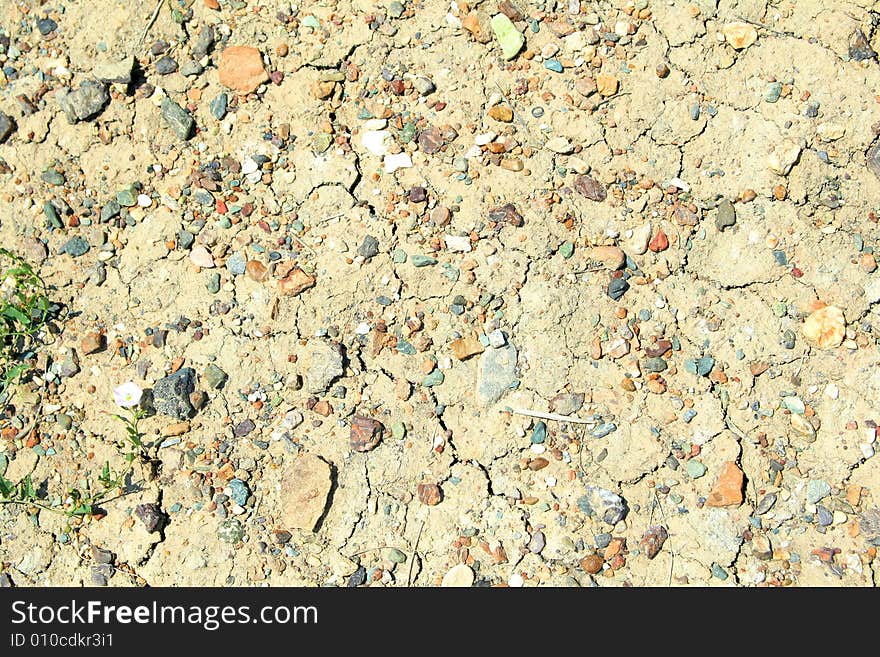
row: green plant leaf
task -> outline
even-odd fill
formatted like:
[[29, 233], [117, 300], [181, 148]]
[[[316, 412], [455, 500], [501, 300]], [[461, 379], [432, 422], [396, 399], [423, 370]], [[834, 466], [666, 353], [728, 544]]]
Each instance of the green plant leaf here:
[[12, 483], [0, 476], [0, 495], [5, 498], [10, 498], [13, 492]]

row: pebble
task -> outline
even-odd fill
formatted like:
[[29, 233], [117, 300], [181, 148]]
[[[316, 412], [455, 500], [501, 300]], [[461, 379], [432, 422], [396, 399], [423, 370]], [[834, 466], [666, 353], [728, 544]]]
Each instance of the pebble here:
[[88, 332], [79, 344], [83, 355], [89, 355], [103, 350], [106, 346], [106, 339], [103, 333], [96, 332]]
[[716, 227], [720, 232], [735, 225], [736, 223], [736, 214], [734, 206], [729, 200], [723, 199], [716, 207], [715, 223]]
[[806, 498], [809, 503], [813, 504], [817, 503], [829, 495], [831, 491], [830, 485], [824, 480], [813, 479], [808, 481], [806, 489]]
[[490, 22], [493, 32], [501, 47], [504, 58], [508, 60], [515, 58], [522, 48], [525, 42], [524, 36], [515, 26], [507, 16], [503, 14], [497, 14], [491, 18]]
[[721, 30], [727, 42], [736, 50], [742, 50], [747, 48], [756, 42], [758, 36], [755, 27], [748, 23], [742, 22], [732, 22], [722, 26]]
[[605, 200], [607, 196], [606, 188], [595, 179], [587, 175], [581, 175], [576, 176], [573, 186], [576, 191], [590, 200], [597, 202], [601, 202]]
[[444, 240], [447, 250], [452, 252], [465, 253], [470, 252], [472, 249], [470, 238], [466, 236], [455, 236], [446, 234], [448, 235], [444, 235]]
[[214, 363], [209, 363], [205, 369], [203, 378], [207, 386], [211, 388], [218, 389], [222, 387], [228, 377], [227, 373]]
[[201, 29], [198, 37], [193, 47], [192, 53], [195, 58], [200, 59], [209, 53], [212, 49], [215, 42], [215, 33], [213, 27], [210, 25], [204, 25]]
[[442, 500], [442, 488], [436, 484], [423, 483], [418, 485], [417, 490], [417, 495], [420, 502], [428, 506], [437, 506]]
[[479, 340], [475, 338], [460, 338], [450, 343], [450, 347], [458, 361], [463, 361], [473, 356], [484, 352], [485, 348]]
[[56, 94], [60, 107], [64, 112], [69, 123], [74, 124], [80, 121], [88, 120], [98, 114], [111, 100], [105, 83], [94, 80], [85, 80], [77, 90], [64, 90]]
[[546, 425], [542, 420], [536, 423], [534, 428], [530, 439], [532, 444], [543, 444], [546, 438], [547, 433], [547, 429]]
[[14, 131], [16, 126], [14, 120], [4, 112], [0, 111], [0, 143], [3, 143]]
[[544, 67], [549, 70], [558, 73], [562, 73], [564, 69], [562, 64], [559, 60], [555, 59], [546, 59], [543, 63]]
[[237, 251], [226, 260], [225, 267], [230, 274], [234, 276], [239, 276], [245, 273], [247, 264], [247, 260], [243, 252]]
[[653, 234], [653, 230], [651, 222], [646, 222], [633, 229], [632, 234], [627, 243], [627, 251], [637, 255], [642, 255], [647, 252], [649, 242]]
[[390, 174], [402, 168], [411, 168], [413, 164], [409, 154], [402, 152], [397, 154], [391, 154], [385, 155], [384, 162], [384, 172]]
[[230, 498], [238, 505], [244, 507], [250, 494], [250, 490], [245, 482], [237, 478], [229, 481], [228, 484]]
[[188, 140], [192, 135], [195, 125], [194, 120], [190, 114], [169, 98], [166, 98], [162, 100], [161, 109], [162, 115], [167, 125], [179, 139]]
[[437, 88], [431, 80], [422, 76], [414, 78], [413, 85], [422, 97], [427, 96], [435, 92]]
[[226, 116], [228, 107], [228, 97], [225, 92], [221, 92], [210, 101], [209, 108], [210, 112], [213, 117], [218, 120], [222, 120]]
[[599, 425], [589, 433], [593, 438], [602, 438], [606, 436], [615, 431], [617, 428], [616, 424], [610, 422], [606, 422]]
[[221, 522], [218, 528], [217, 534], [219, 539], [224, 542], [231, 544], [239, 543], [244, 537], [246, 532], [241, 522], [236, 518], [230, 518]]
[[722, 465], [719, 476], [706, 501], [707, 506], [717, 507], [740, 506], [743, 501], [743, 489], [744, 475], [741, 469], [733, 461], [727, 461]]
[[173, 374], [161, 378], [153, 385], [153, 404], [156, 411], [180, 420], [187, 420], [195, 415], [195, 410], [190, 400], [190, 395], [195, 389], [195, 371], [189, 367], [183, 367]]
[[41, 35], [46, 36], [50, 34], [56, 30], [58, 26], [56, 22], [50, 18], [45, 18], [37, 20], [37, 28]]
[[355, 415], [351, 421], [350, 436], [350, 446], [352, 450], [360, 452], [366, 452], [375, 448], [381, 439], [382, 434], [384, 427], [378, 420], [360, 415]]
[[200, 75], [204, 72], [204, 69], [200, 63], [193, 59], [186, 59], [180, 67], [180, 72], [183, 76], [190, 77], [194, 77]]
[[80, 237], [73, 237], [63, 244], [59, 250], [59, 254], [67, 254], [74, 258], [82, 256], [90, 250], [90, 246], [87, 241]]
[[498, 401], [510, 388], [516, 379], [517, 350], [511, 345], [507, 345], [500, 348], [487, 349], [480, 357], [477, 372], [477, 389], [476, 393], [477, 401], [483, 406], [488, 406]]
[[593, 554], [585, 557], [580, 561], [581, 568], [586, 572], [590, 574], [597, 574], [603, 570], [604, 560], [599, 554]]
[[816, 433], [815, 429], [809, 420], [802, 415], [796, 414], [792, 414], [789, 419], [793, 430], [799, 435], [807, 439], [807, 442], [813, 442], [816, 438]]
[[160, 75], [167, 75], [176, 72], [178, 69], [178, 65], [175, 59], [167, 55], [156, 61], [155, 68], [156, 72]]
[[624, 498], [610, 490], [589, 484], [586, 487], [586, 494], [577, 500], [578, 508], [584, 513], [591, 517], [597, 517], [610, 525], [615, 525], [626, 517], [629, 510]]
[[544, 145], [545, 148], [555, 153], [567, 155], [574, 151], [574, 147], [566, 137], [556, 137], [547, 141]]
[[560, 393], [550, 400], [550, 408], [552, 412], [567, 416], [572, 415], [582, 408], [586, 396], [582, 393]]
[[419, 254], [415, 254], [410, 257], [410, 261], [414, 267], [423, 267], [435, 265], [438, 263], [437, 259], [427, 256]]
[[365, 259], [369, 259], [379, 254], [379, 244], [378, 239], [370, 235], [366, 235], [357, 250], [357, 254], [361, 256]]
[[508, 123], [513, 120], [513, 112], [511, 108], [505, 105], [498, 104], [491, 107], [488, 112], [489, 117], [497, 121]]
[[848, 52], [850, 58], [855, 61], [862, 61], [875, 58], [877, 54], [870, 45], [866, 36], [860, 29], [856, 28], [853, 32], [850, 37]]
[[475, 580], [475, 575], [473, 570], [466, 564], [457, 564], [448, 570], [444, 575], [441, 582], [441, 587], [448, 588], [464, 588], [471, 587]]
[[695, 479], [703, 477], [707, 471], [707, 467], [701, 462], [691, 458], [687, 463], [686, 468], [688, 475]]
[[282, 472], [281, 482], [282, 500], [280, 519], [281, 525], [286, 529], [297, 529], [313, 532], [326, 509], [328, 497], [333, 485], [331, 466], [318, 456], [304, 450], [289, 463]]
[[134, 514], [144, 525], [148, 533], [157, 533], [161, 531], [165, 525], [167, 518], [158, 505], [154, 503], [145, 503], [138, 505], [135, 509]]
[[609, 297], [613, 300], [616, 301], [620, 300], [629, 288], [628, 282], [622, 278], [612, 278], [609, 282], [606, 292]]
[[826, 306], [808, 315], [802, 327], [802, 331], [809, 342], [821, 349], [828, 349], [836, 347], [842, 343], [845, 336], [845, 320], [842, 310], [834, 306]]
[[197, 245], [190, 250], [189, 258], [191, 262], [201, 268], [206, 269], [213, 268], [215, 265], [213, 258], [207, 248], [201, 245]]
[[770, 103], [774, 103], [778, 101], [780, 97], [782, 90], [782, 83], [777, 81], [778, 82], [773, 82], [768, 85], [767, 90], [764, 97], [765, 102]]
[[440, 370], [436, 369], [422, 379], [422, 387], [434, 387], [442, 384], [445, 379], [445, 374]]
[[647, 528], [639, 543], [649, 560], [655, 558], [662, 548], [668, 537], [668, 533], [665, 527], [658, 525]]
[[269, 76], [264, 67], [260, 51], [254, 47], [246, 46], [228, 46], [221, 52], [218, 68], [219, 80], [222, 85], [244, 94], [252, 93], [262, 84], [269, 80]]
[[606, 74], [599, 74], [596, 78], [596, 86], [599, 94], [604, 97], [610, 97], [617, 93], [619, 85], [618, 79], [614, 76]]
[[361, 138], [363, 146], [372, 154], [378, 156], [385, 156], [388, 152], [391, 141], [391, 133], [385, 130], [375, 130], [373, 131], [365, 131]]

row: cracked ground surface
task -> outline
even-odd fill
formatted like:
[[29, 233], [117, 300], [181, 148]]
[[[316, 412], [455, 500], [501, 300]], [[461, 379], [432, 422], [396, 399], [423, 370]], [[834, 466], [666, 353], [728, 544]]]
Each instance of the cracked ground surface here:
[[[33, 261], [64, 311], [32, 360], [33, 371], [11, 391], [1, 420], [0, 473], [12, 482], [30, 474], [47, 502], [63, 509], [68, 485], [88, 486], [105, 461], [121, 467], [112, 389], [130, 379], [147, 389], [179, 367], [192, 367], [205, 401], [189, 421], [152, 412], [141, 424], [155, 467], [138, 462], [124, 493], [102, 504], [98, 516], [78, 519], [15, 504], [0, 508], [0, 580], [18, 585], [439, 585], [443, 582], [485, 585], [796, 585], [871, 586], [877, 577], [880, 536], [880, 460], [874, 456], [880, 389], [875, 249], [880, 186], [870, 150], [880, 130], [879, 3], [863, 0], [836, 3], [747, 0], [645, 1], [305, 2], [169, 0], [149, 26], [150, 7], [98, 0], [65, 6], [22, 2], [0, 4], [0, 108], [16, 127], [0, 144], [0, 242]], [[58, 96], [92, 78], [99, 63], [136, 57], [132, 82], [109, 84], [110, 100], [96, 116], [70, 124]], [[250, 94], [220, 84], [220, 54], [232, 44], [258, 47], [271, 78]], [[489, 21], [500, 13], [510, 16], [526, 45], [507, 61]], [[198, 132], [184, 140], [169, 128], [161, 105], [167, 97], [191, 114]], [[832, 339], [817, 340], [808, 326], [825, 305], [843, 311]], [[352, 425], [380, 421], [381, 441], [368, 451], [353, 450]], [[152, 533], [135, 512], [140, 504], [158, 504], [168, 521]], [[205, 54], [192, 54], [207, 26], [215, 38]], [[132, 184], [141, 202], [112, 206]], [[107, 347], [91, 353], [82, 340], [102, 334]], [[284, 287], [294, 274], [315, 284], [302, 290]], [[77, 236], [91, 248], [74, 257], [68, 243]], [[209, 365], [223, 369], [225, 383], [209, 382]], [[163, 56], [182, 66], [163, 75]]]

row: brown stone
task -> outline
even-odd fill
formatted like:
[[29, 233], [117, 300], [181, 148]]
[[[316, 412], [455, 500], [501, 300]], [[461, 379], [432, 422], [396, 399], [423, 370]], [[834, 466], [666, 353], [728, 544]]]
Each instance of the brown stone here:
[[606, 268], [612, 270], [617, 270], [624, 266], [626, 259], [625, 253], [619, 248], [615, 246], [595, 246], [590, 249], [588, 253], [589, 259], [600, 263]]
[[442, 147], [444, 143], [443, 133], [437, 126], [433, 126], [421, 132], [418, 138], [418, 142], [420, 150], [428, 154], [433, 154], [439, 151]]
[[465, 338], [460, 338], [450, 343], [450, 347], [458, 360], [463, 361], [475, 355], [482, 353], [485, 349], [478, 339], [470, 336]]
[[207, 402], [207, 394], [203, 391], [194, 391], [189, 394], [190, 403], [191, 403], [195, 410], [200, 410]]
[[249, 260], [246, 265], [246, 273], [248, 277], [255, 281], [261, 282], [266, 278], [268, 271], [265, 265], [261, 262], [257, 260]]
[[607, 97], [611, 96], [617, 93], [619, 84], [618, 79], [612, 75], [604, 74], [599, 74], [596, 79], [597, 89], [600, 95]]
[[668, 537], [668, 533], [665, 527], [658, 525], [648, 528], [641, 538], [640, 543], [648, 559], [653, 559], [658, 554]]
[[832, 306], [826, 306], [810, 314], [805, 321], [802, 329], [805, 336], [810, 343], [822, 349], [827, 349], [839, 346], [845, 337], [845, 321], [843, 313], [839, 308]]
[[648, 247], [651, 251], [657, 253], [666, 250], [669, 246], [669, 241], [667, 236], [662, 229], [659, 229], [651, 240]]
[[470, 12], [462, 21], [462, 27], [472, 34], [477, 41], [481, 43], [487, 43], [491, 40], [491, 36], [488, 30], [483, 27], [483, 24], [488, 21], [488, 17], [482, 20], [480, 14], [476, 12]]
[[310, 92], [313, 97], [320, 100], [326, 99], [332, 95], [335, 88], [335, 81], [317, 81], [310, 86]]
[[669, 75], [670, 71], [669, 66], [665, 63], [661, 62], [661, 63], [657, 65], [655, 70], [656, 74], [660, 79], [665, 78]]
[[419, 500], [424, 504], [428, 506], [435, 506], [441, 502], [443, 496], [441, 487], [435, 484], [423, 483], [418, 485], [417, 492]]
[[332, 476], [331, 467], [319, 457], [303, 452], [293, 460], [282, 474], [282, 507], [280, 515], [280, 522], [285, 529], [300, 529], [312, 532], [325, 511], [332, 484]]
[[399, 378], [395, 383], [395, 393], [398, 399], [405, 401], [409, 399], [412, 389], [410, 382], [403, 378]]
[[488, 219], [496, 223], [508, 223], [516, 227], [521, 227], [525, 221], [522, 216], [512, 203], [508, 203], [501, 206], [497, 206], [490, 209], [488, 213]]
[[190, 429], [190, 423], [185, 421], [168, 425], [162, 429], [162, 436], [167, 437], [175, 437], [187, 433]]
[[587, 556], [580, 561], [580, 565], [584, 571], [590, 574], [596, 574], [601, 571], [605, 560], [597, 554]]
[[863, 270], [868, 273], [873, 273], [877, 269], [877, 265], [876, 260], [874, 255], [870, 253], [864, 253], [860, 258], [860, 265]]
[[498, 104], [489, 109], [488, 114], [490, 117], [498, 121], [508, 123], [513, 120], [513, 112], [511, 108], [505, 105]]
[[96, 332], [90, 332], [85, 336], [81, 342], [81, 350], [84, 355], [87, 355], [101, 351], [106, 347], [106, 339], [103, 334]]
[[769, 363], [762, 361], [756, 361], [749, 364], [749, 369], [752, 376], [758, 376], [763, 373], [769, 369]]
[[597, 92], [597, 84], [595, 79], [590, 76], [585, 76], [577, 79], [574, 84], [575, 91], [584, 97], [588, 97]]
[[588, 175], [583, 174], [577, 176], [573, 184], [574, 189], [582, 195], [591, 200], [598, 202], [604, 201], [607, 197], [607, 193], [604, 186], [596, 180]]
[[351, 421], [350, 440], [350, 445], [351, 449], [361, 452], [366, 452], [375, 448], [381, 439], [384, 427], [378, 420], [360, 415], [355, 415]]
[[670, 340], [663, 338], [653, 343], [646, 344], [644, 348], [646, 356], [651, 357], [658, 357], [662, 356], [671, 349], [672, 345]]
[[718, 478], [709, 495], [706, 504], [711, 507], [718, 507], [739, 506], [743, 501], [743, 491], [744, 475], [741, 469], [733, 461], [728, 461], [723, 464]]
[[758, 35], [755, 27], [745, 22], [732, 22], [723, 26], [721, 30], [727, 42], [735, 49], [740, 50], [746, 48], [755, 43]]
[[289, 296], [295, 296], [314, 286], [316, 281], [315, 277], [308, 274], [298, 267], [296, 267], [286, 276], [279, 280], [279, 290], [281, 294]]
[[501, 0], [498, 4], [498, 10], [509, 18], [513, 22], [517, 22], [523, 19], [523, 15], [520, 10], [511, 3], [510, 0]]
[[258, 49], [248, 46], [229, 46], [222, 51], [218, 68], [219, 80], [221, 84], [238, 92], [246, 94], [252, 92], [261, 84], [270, 79], [264, 67], [261, 54]]
[[542, 457], [538, 457], [528, 462], [528, 468], [533, 471], [537, 471], [542, 469], [548, 466], [549, 462], [546, 458]]
[[312, 410], [316, 413], [324, 417], [328, 416], [332, 413], [333, 409], [329, 402], [322, 400], [316, 403]]

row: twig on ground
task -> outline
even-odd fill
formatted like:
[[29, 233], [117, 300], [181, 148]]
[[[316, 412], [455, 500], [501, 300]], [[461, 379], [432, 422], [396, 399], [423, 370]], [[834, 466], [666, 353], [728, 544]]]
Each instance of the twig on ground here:
[[141, 45], [146, 37], [149, 31], [157, 19], [162, 6], [165, 0], [158, 0], [155, 8], [137, 43], [137, 47]]
[[577, 424], [594, 425], [598, 423], [593, 420], [588, 420], [571, 416], [560, 415], [553, 413], [548, 413], [520, 408], [512, 408], [511, 411], [515, 414], [542, 419]]

